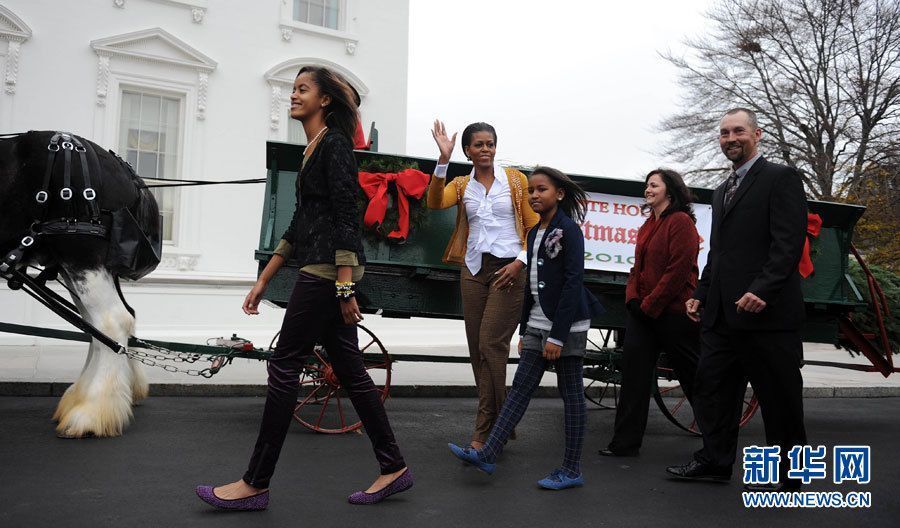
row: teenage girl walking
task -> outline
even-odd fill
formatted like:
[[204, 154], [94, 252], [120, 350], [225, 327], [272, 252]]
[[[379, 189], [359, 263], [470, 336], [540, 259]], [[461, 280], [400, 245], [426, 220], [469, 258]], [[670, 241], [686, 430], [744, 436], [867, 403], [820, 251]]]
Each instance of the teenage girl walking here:
[[546, 369], [555, 364], [559, 391], [565, 407], [565, 449], [562, 466], [552, 471], [537, 483], [543, 488], [559, 490], [583, 485], [580, 463], [585, 431], [586, 411], [583, 390], [583, 360], [591, 318], [603, 312], [600, 302], [583, 286], [584, 264], [584, 241], [582, 232], [576, 221], [581, 221], [585, 215], [586, 196], [583, 190], [562, 171], [547, 167], [536, 167], [528, 180], [529, 205], [540, 217], [540, 222], [529, 231], [527, 239], [527, 264], [523, 308], [520, 320], [519, 363], [511, 389], [487, 441], [481, 449], [448, 444], [455, 456], [489, 474], [493, 473], [496, 461], [511, 433], [522, 417]]

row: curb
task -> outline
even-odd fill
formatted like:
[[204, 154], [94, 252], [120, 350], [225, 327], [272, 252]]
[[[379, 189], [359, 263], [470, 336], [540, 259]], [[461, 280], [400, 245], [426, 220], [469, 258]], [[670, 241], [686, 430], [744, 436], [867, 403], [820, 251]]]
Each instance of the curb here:
[[[150, 384], [149, 396], [170, 397], [266, 397], [266, 385], [236, 384]], [[803, 398], [877, 398], [900, 397], [900, 386], [871, 386], [869, 387], [804, 387]], [[474, 386], [454, 385], [397, 385], [390, 388], [390, 397], [447, 398], [474, 398], [478, 396]], [[0, 396], [15, 397], [35, 396], [42, 397], [60, 397], [71, 384], [67, 382], [8, 382], [0, 382]], [[535, 392], [534, 397], [545, 398], [558, 398], [557, 388], [552, 386], [541, 386]], [[597, 398], [601, 388], [592, 387], [587, 389], [587, 396]], [[665, 395], [669, 397], [682, 397], [680, 390], [674, 390]]]

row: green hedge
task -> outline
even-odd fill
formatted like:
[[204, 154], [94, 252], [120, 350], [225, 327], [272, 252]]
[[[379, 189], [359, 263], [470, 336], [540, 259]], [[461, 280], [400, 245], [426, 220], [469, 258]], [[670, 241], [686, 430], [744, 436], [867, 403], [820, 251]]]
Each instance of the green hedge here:
[[[870, 270], [882, 289], [891, 312], [890, 316], [885, 315], [885, 323], [892, 349], [895, 354], [900, 353], [900, 275], [882, 267], [868, 265]], [[855, 260], [851, 258], [849, 271], [854, 281], [869, 304], [867, 311], [854, 313], [853, 320], [863, 332], [878, 334], [878, 328], [876, 324], [866, 279], [861, 268]]]

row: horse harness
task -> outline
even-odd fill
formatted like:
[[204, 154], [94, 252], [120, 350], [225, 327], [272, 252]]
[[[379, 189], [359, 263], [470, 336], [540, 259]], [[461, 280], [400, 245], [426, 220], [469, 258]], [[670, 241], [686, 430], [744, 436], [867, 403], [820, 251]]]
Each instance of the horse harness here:
[[[106, 238], [109, 230], [102, 220], [96, 192], [92, 185], [88, 148], [78, 137], [70, 133], [56, 131], [47, 144], [48, 156], [41, 189], [36, 194], [34, 198], [38, 206], [38, 218], [34, 220], [29, 228], [29, 232], [22, 237], [18, 246], [7, 253], [0, 263], [0, 276], [5, 277], [23, 261], [27, 253], [32, 250], [41, 236], [71, 234], [86, 235]], [[59, 198], [65, 203], [65, 218], [46, 221], [47, 209], [50, 197], [49, 188], [59, 152], [63, 152], [63, 186], [59, 192]], [[79, 220], [73, 200], [76, 194], [73, 190], [72, 177], [73, 152], [79, 156], [83, 185], [80, 195], [85, 202], [89, 217], [88, 221]], [[123, 164], [121, 158], [114, 156]]]
[[[0, 277], [5, 278], [11, 290], [23, 290], [36, 300], [67, 321], [103, 344], [115, 352], [147, 362], [140, 354], [131, 354], [126, 347], [104, 333], [83, 318], [74, 305], [48, 288], [45, 283], [57, 276], [57, 268], [49, 265], [35, 277], [31, 277], [23, 268], [27, 253], [33, 249], [42, 236], [75, 234], [108, 238], [111, 228], [104, 223], [97, 200], [97, 194], [92, 185], [88, 149], [80, 139], [71, 133], [56, 131], [47, 145], [48, 155], [47, 164], [41, 188], [34, 197], [39, 213], [16, 248], [8, 252], [0, 263]], [[54, 167], [60, 152], [63, 152], [63, 186], [59, 192], [59, 198], [64, 201], [66, 216], [60, 219], [45, 220], [50, 195], [49, 190]], [[73, 189], [72, 174], [73, 152], [79, 156], [84, 186], [80, 194], [86, 204], [89, 217], [88, 221], [79, 220], [72, 200], [76, 194]], [[124, 169], [133, 173], [133, 169], [117, 155], [109, 151]], [[16, 137], [17, 135], [0, 136], [0, 140]], [[100, 169], [99, 159], [93, 154], [97, 162], [96, 169]], [[133, 313], [132, 309], [125, 303], [127, 309]], [[134, 338], [143, 345], [147, 344]]]

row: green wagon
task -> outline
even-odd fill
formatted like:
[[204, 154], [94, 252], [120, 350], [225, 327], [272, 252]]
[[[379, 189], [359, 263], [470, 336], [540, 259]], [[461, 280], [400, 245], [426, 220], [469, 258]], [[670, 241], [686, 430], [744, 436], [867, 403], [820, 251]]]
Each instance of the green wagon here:
[[[442, 263], [441, 257], [455, 223], [455, 209], [428, 210], [403, 245], [368, 235], [364, 240], [367, 262], [365, 277], [358, 285], [358, 299], [362, 311], [388, 317], [462, 319], [458, 268]], [[809, 211], [821, 215], [823, 224], [820, 235], [811, 241], [811, 254], [816, 272], [802, 284], [808, 313], [803, 337], [806, 341], [839, 344], [872, 356], [873, 368], [886, 375], [894, 371], [889, 352], [879, 354], [866, 335], [857, 340], [847, 332], [852, 312], [867, 307], [861, 293], [848, 274], [853, 228], [865, 210], [861, 206], [809, 201]], [[620, 351], [616, 348], [625, 320], [624, 293], [627, 273], [587, 269], [584, 281], [608, 310], [592, 322], [591, 340], [593, 347], [586, 359], [585, 375], [590, 381], [587, 394], [594, 403], [606, 406], [608, 396], [614, 401]], [[260, 270], [264, 268], [293, 214], [298, 163], [302, 156], [303, 145], [268, 142], [266, 148], [267, 182], [258, 249], [255, 254]], [[297, 419], [316, 430], [342, 431], [359, 424], [348, 424], [342, 414], [330, 425], [323, 425], [332, 412], [325, 409], [331, 400], [339, 407], [340, 389], [327, 364], [327, 352], [320, 351], [301, 381], [305, 386], [298, 404]], [[363, 327], [360, 344], [373, 368], [387, 371], [379, 376], [385, 398], [389, 390], [391, 361], [467, 362], [469, 358], [408, 355], [389, 356], [379, 339]], [[586, 191], [628, 197], [643, 197], [644, 183], [639, 181], [572, 175]], [[694, 430], [689, 409], [682, 400], [662, 397], [680, 394], [672, 383], [663, 383], [655, 393], [661, 409], [674, 423], [687, 430]], [[280, 306], [286, 305], [298, 271], [297, 266], [289, 261], [273, 279], [265, 295], [266, 300]], [[392, 163], [415, 167], [430, 175], [436, 160], [357, 151], [357, 160], [363, 166], [389, 159]], [[469, 174], [471, 165], [451, 162], [448, 178]], [[710, 204], [712, 190], [694, 188], [698, 203]], [[756, 408], [755, 400], [748, 394], [745, 420], [751, 417]], [[658, 370], [661, 379], [672, 378], [663, 358]]]

